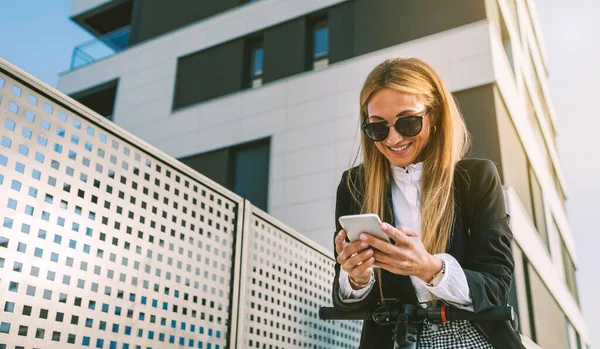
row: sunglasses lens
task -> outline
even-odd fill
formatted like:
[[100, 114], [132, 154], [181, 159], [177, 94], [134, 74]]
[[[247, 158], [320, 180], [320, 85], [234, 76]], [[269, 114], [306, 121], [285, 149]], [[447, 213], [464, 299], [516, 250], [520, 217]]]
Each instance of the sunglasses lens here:
[[389, 130], [385, 122], [375, 122], [373, 123], [366, 123], [363, 129], [367, 137], [368, 137], [372, 140], [377, 141], [383, 141], [387, 137]]
[[416, 116], [408, 116], [406, 117], [402, 117], [397, 120], [395, 124], [395, 128], [397, 132], [404, 136], [411, 137], [415, 136], [421, 132], [423, 123], [423, 118]]

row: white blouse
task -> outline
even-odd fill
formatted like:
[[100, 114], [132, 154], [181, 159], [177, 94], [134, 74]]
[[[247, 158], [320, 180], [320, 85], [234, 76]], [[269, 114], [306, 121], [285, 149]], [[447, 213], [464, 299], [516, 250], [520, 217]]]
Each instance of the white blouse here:
[[[391, 165], [393, 178], [392, 187], [392, 198], [394, 219], [397, 226], [401, 225], [415, 230], [421, 237], [421, 217], [419, 209], [421, 181], [423, 162], [403, 167]], [[436, 298], [441, 299], [459, 308], [473, 311], [472, 302], [465, 274], [457, 260], [449, 254], [443, 253], [435, 255], [446, 262], [446, 271], [436, 286], [430, 287], [422, 280], [415, 276], [410, 276], [411, 281], [418, 299], [422, 303], [430, 301]], [[349, 282], [348, 275], [344, 270], [340, 270], [339, 280], [340, 288], [340, 298], [346, 302], [356, 302], [362, 300], [373, 289], [372, 285], [359, 290], [353, 290]]]

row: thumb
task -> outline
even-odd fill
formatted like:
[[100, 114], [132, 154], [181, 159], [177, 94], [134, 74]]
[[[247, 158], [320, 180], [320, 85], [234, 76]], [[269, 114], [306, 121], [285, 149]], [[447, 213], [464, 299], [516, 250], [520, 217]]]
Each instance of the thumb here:
[[345, 239], [346, 237], [346, 233], [343, 229], [339, 231], [335, 238], [335, 247], [337, 254], [340, 254], [343, 249], [347, 243], [346, 243]]

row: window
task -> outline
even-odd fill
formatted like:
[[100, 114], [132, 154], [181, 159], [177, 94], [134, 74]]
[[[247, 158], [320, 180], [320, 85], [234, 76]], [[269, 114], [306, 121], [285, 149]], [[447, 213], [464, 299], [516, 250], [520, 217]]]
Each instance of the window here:
[[510, 35], [507, 28], [505, 19], [500, 8], [497, 7], [499, 15], [500, 25], [500, 31], [502, 43], [509, 63], [513, 74], [513, 77], [515, 73], [514, 62], [512, 44]]
[[311, 53], [309, 61], [312, 63], [312, 69], [320, 69], [328, 66], [329, 62], [329, 33], [326, 19], [322, 18], [321, 19], [314, 21], [311, 27], [310, 39], [311, 41]]
[[262, 38], [256, 39], [249, 44], [249, 81], [248, 85], [252, 88], [261, 87], [263, 80], [263, 70], [264, 50], [263, 45]]
[[550, 250], [550, 245], [546, 222], [544, 202], [543, 194], [541, 186], [533, 169], [529, 163], [528, 167], [529, 171], [529, 177], [531, 194], [534, 217], [534, 223], [544, 245], [549, 252]]
[[[565, 281], [567, 286], [576, 302], [579, 303], [578, 291], [575, 272], [576, 272], [575, 266], [573, 260], [569, 251], [560, 233], [559, 234], [561, 245], [563, 260], [563, 265], [565, 277]], [[556, 222], [554, 222], [554, 223], [556, 227]]]

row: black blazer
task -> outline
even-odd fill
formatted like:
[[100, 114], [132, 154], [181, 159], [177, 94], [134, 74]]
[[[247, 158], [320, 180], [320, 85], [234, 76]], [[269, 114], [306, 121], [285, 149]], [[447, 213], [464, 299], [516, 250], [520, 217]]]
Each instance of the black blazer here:
[[[494, 163], [488, 160], [474, 159], [465, 159], [458, 163], [455, 171], [454, 188], [456, 211], [452, 234], [447, 250], [463, 267], [473, 303], [474, 313], [480, 312], [494, 306], [507, 304], [514, 266], [511, 250], [512, 233], [509, 227], [509, 217], [506, 211], [504, 196], [498, 172]], [[504, 349], [523, 348], [519, 334], [513, 330], [509, 321], [504, 322], [471, 322], [494, 347]], [[419, 302], [409, 277], [390, 273], [382, 269], [383, 288], [384, 298], [399, 298], [408, 303]], [[391, 326], [379, 326], [372, 321], [364, 321], [359, 349], [393, 349]], [[352, 303], [344, 303], [339, 296], [339, 280], [340, 265], [336, 261], [332, 295], [334, 308], [344, 311], [370, 310], [377, 307], [380, 299], [377, 284], [363, 301]], [[346, 181], [349, 171], [345, 171], [337, 190], [336, 209], [335, 214], [336, 234], [342, 229], [338, 221], [339, 216], [360, 213], [360, 204], [352, 198]], [[357, 198], [361, 202], [363, 193], [363, 167], [361, 165], [349, 170], [358, 186]], [[383, 220], [395, 226], [392, 209], [391, 184], [386, 195], [386, 216]]]

